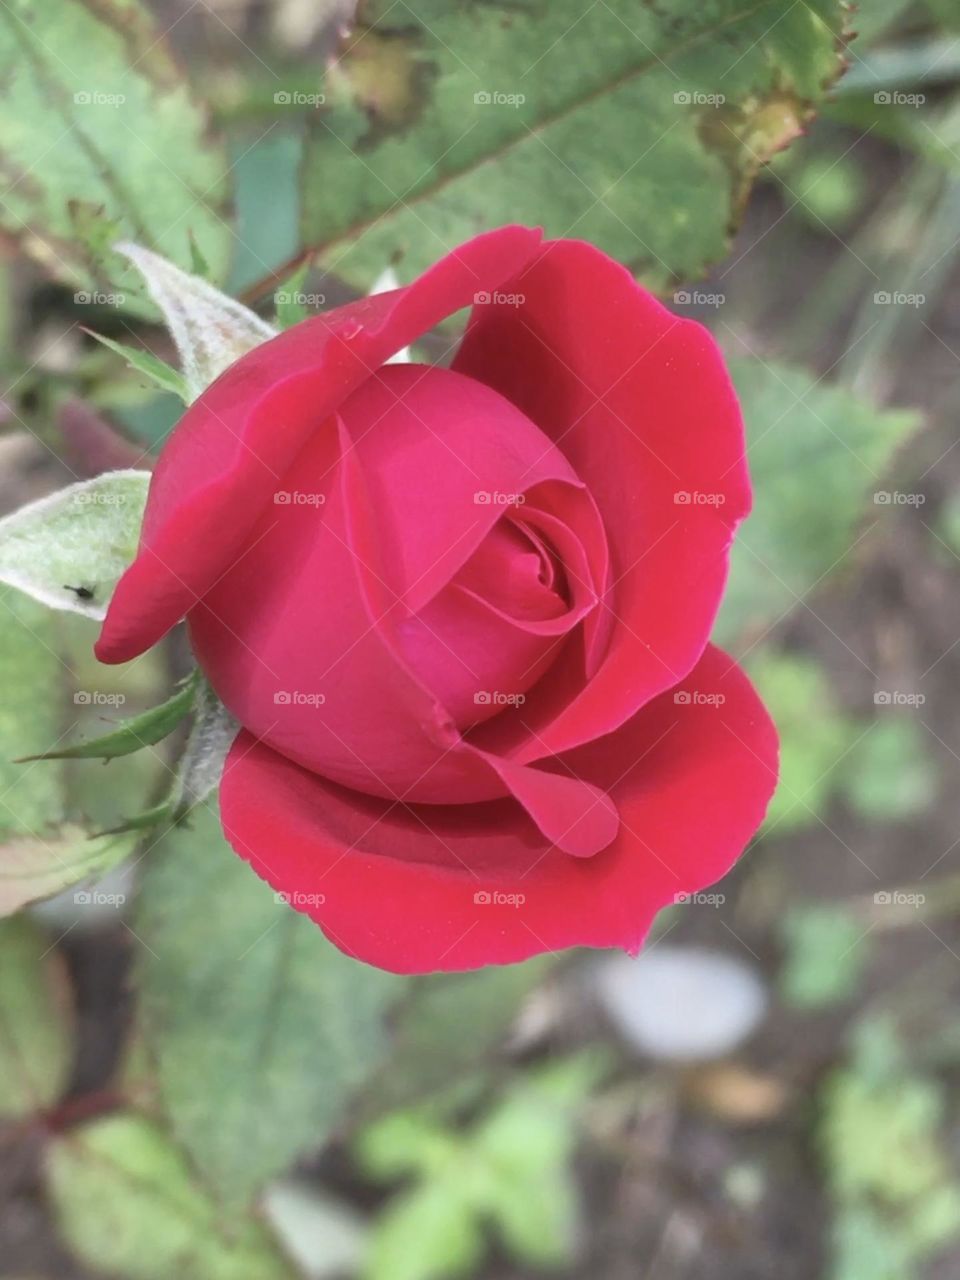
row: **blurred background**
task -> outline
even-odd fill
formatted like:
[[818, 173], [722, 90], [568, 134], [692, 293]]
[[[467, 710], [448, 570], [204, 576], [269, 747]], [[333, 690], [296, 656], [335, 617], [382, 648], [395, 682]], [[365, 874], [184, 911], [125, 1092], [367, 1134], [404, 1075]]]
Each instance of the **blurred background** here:
[[[960, 14], [949, 0], [760, 5], [752, 28], [719, 3], [548, 9], [536, 3], [368, 5], [348, 34], [350, 7], [311, 0], [154, 0], [146, 7], [62, 0], [5, 6], [0, 28], [5, 103], [0, 310], [0, 501], [3, 511], [109, 467], [147, 465], [181, 407], [85, 330], [174, 362], [173, 347], [131, 279], [102, 264], [123, 220], [149, 242], [153, 214], [178, 227], [175, 251], [268, 315], [276, 301], [314, 309], [357, 296], [389, 265], [403, 281], [471, 231], [515, 217], [595, 240], [626, 261], [679, 312], [705, 322], [728, 354], [746, 416], [757, 509], [741, 534], [717, 638], [746, 664], [782, 730], [783, 781], [756, 843], [724, 882], [662, 914], [642, 958], [576, 953], [470, 975], [402, 981], [343, 960], [306, 921], [283, 927], [273, 898], [226, 849], [208, 812], [172, 832], [87, 840], [155, 803], [181, 738], [118, 761], [10, 766], [8, 759], [94, 733], [165, 698], [190, 663], [181, 639], [124, 668], [98, 669], [90, 651], [96, 625], [6, 591], [0, 665], [0, 1071], [0, 1275], [25, 1280], [313, 1277], [660, 1280], [945, 1280], [960, 1273], [960, 450]], [[550, 135], [563, 94], [596, 95], [641, 42], [654, 86], [630, 116], [612, 93], [605, 117]], [[712, 63], [687, 30], [705, 15], [717, 24]], [[34, 837], [56, 825], [57, 870], [42, 863]], [[497, 159], [519, 120], [527, 152]], [[449, 345], [449, 334], [423, 343], [420, 359]]]

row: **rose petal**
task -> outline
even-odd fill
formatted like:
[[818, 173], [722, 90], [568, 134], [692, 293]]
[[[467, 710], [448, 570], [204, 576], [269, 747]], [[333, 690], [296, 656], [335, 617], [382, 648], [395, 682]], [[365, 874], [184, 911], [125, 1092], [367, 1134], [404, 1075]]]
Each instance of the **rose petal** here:
[[476, 307], [453, 368], [484, 381], [511, 400], [563, 449], [601, 511], [613, 559], [610, 607], [615, 617], [606, 657], [585, 690], [570, 679], [562, 697], [552, 688], [526, 705], [524, 722], [537, 728], [535, 740], [507, 720], [500, 727], [504, 736], [486, 744], [525, 760], [548, 756], [610, 732], [653, 696], [677, 683], [691, 668], [706, 644], [726, 578], [728, 549], [737, 523], [748, 512], [750, 499], [741, 420], [735, 394], [714, 341], [700, 325], [673, 315], [634, 281], [628, 271], [589, 244], [572, 240], [546, 243], [535, 261], [508, 284], [509, 292], [524, 299], [520, 306], [491, 303]]
[[774, 727], [745, 676], [727, 656], [710, 646], [682, 686], [691, 699], [678, 703], [670, 692], [655, 699], [615, 734], [567, 756], [564, 763], [611, 793], [622, 817], [616, 843], [589, 861], [565, 857], [552, 850], [518, 806], [507, 800], [468, 806], [410, 806], [362, 797], [308, 773], [242, 733], [230, 754], [221, 790], [222, 820], [229, 842], [274, 889], [286, 893], [306, 910], [342, 950], [370, 963], [400, 973], [469, 969], [578, 945], [638, 950], [656, 913], [681, 895], [701, 890], [726, 873], [759, 824], [776, 781], [777, 742]]
[[154, 644], [199, 600], [242, 551], [253, 525], [306, 441], [323, 428], [344, 398], [398, 350], [470, 302], [476, 292], [492, 290], [529, 260], [540, 240], [539, 232], [520, 227], [508, 227], [480, 236], [450, 253], [407, 288], [376, 295], [305, 321], [250, 352], [218, 378], [185, 414], [163, 451], [152, 480], [138, 557], [118, 584], [95, 650], [103, 662], [124, 662]]

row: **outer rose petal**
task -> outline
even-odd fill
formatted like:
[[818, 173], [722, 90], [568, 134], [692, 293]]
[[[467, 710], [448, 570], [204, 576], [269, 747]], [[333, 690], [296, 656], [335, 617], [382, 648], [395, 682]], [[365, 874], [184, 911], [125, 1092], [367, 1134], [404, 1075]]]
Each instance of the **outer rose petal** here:
[[700, 324], [676, 317], [637, 284], [627, 270], [588, 243], [565, 240], [548, 243], [506, 288], [525, 299], [521, 305], [477, 305], [453, 368], [488, 384], [512, 401], [563, 449], [602, 513], [613, 558], [610, 606], [615, 616], [608, 653], [589, 686], [581, 691], [573, 671], [566, 698], [553, 678], [524, 706], [523, 725], [509, 717], [484, 729], [483, 745], [525, 760], [547, 757], [617, 728], [651, 697], [676, 684], [694, 666], [707, 641], [725, 583], [728, 550], [737, 523], [749, 512], [750, 498], [741, 419], [736, 397], [715, 342]]
[[[469, 969], [578, 945], [638, 950], [655, 914], [679, 894], [701, 890], [726, 872], [761, 821], [777, 777], [777, 735], [758, 697], [740, 669], [720, 651], [710, 646], [683, 685], [700, 699], [678, 706], [670, 693], [653, 700], [617, 733], [568, 755], [563, 764], [613, 795], [623, 821], [616, 843], [589, 861], [570, 858], [550, 848], [516, 804], [506, 800], [481, 805], [413, 808], [362, 796], [324, 782], [242, 733], [231, 751], [220, 792], [223, 827], [231, 844], [267, 882], [316, 920], [340, 949], [364, 961], [400, 973]], [[722, 695], [723, 702], [701, 700], [709, 694]]]
[[478, 291], [492, 291], [527, 262], [540, 241], [540, 232], [520, 227], [507, 227], [479, 236], [449, 254], [408, 287], [370, 297], [303, 322], [247, 354], [218, 378], [184, 415], [164, 449], [152, 479], [138, 556], [118, 585], [94, 651], [101, 662], [127, 661], [157, 642], [195, 604], [241, 552], [253, 524], [309, 437], [324, 428], [342, 400], [392, 355], [451, 314], [468, 305]]

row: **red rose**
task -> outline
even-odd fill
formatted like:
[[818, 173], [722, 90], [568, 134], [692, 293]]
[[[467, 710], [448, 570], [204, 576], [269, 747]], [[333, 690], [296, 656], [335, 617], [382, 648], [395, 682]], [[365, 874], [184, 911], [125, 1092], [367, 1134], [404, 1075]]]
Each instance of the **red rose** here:
[[[138, 557], [119, 584], [96, 649], [102, 661], [124, 661], [143, 651], [186, 615], [199, 663], [242, 728], [228, 759], [220, 791], [223, 828], [233, 847], [349, 954], [398, 972], [463, 969], [576, 945], [638, 949], [657, 910], [723, 875], [760, 822], [776, 778], [776, 733], [744, 674], [707, 641], [724, 585], [729, 545], [750, 501], [738, 404], [715, 343], [701, 326], [670, 314], [621, 267], [585, 242], [541, 243], [538, 232], [510, 226], [464, 244], [411, 285], [307, 320], [243, 356], [191, 406], [164, 450], [152, 480]], [[449, 369], [384, 362], [401, 348], [472, 302], [470, 325]]]

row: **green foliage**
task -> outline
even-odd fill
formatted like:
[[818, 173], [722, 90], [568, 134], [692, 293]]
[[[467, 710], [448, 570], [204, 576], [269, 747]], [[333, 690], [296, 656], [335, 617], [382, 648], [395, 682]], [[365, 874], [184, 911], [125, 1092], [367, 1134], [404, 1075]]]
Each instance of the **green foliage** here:
[[356, 1147], [361, 1164], [372, 1177], [389, 1182], [410, 1174], [414, 1182], [393, 1198], [375, 1226], [365, 1275], [368, 1280], [425, 1280], [467, 1273], [483, 1257], [482, 1224], [489, 1223], [513, 1255], [538, 1267], [553, 1267], [569, 1260], [578, 1217], [576, 1194], [570, 1170], [578, 1110], [604, 1068], [598, 1058], [586, 1055], [556, 1062], [516, 1083], [492, 1108], [466, 1131], [449, 1128], [423, 1111], [394, 1111], [362, 1132]]
[[814, 380], [808, 373], [764, 360], [738, 358], [730, 360], [731, 370], [744, 410], [755, 507], [733, 546], [730, 580], [715, 632], [723, 644], [747, 632], [762, 634], [795, 607], [803, 607], [813, 589], [829, 574], [849, 568], [865, 504], [886, 488], [882, 477], [894, 453], [919, 424], [916, 412], [878, 409], [839, 387]]
[[856, 993], [869, 947], [869, 926], [844, 907], [825, 905], [791, 909], [784, 921], [783, 930], [786, 951], [780, 980], [783, 997], [790, 1005], [801, 1008], [817, 1008], [843, 1001]]
[[0, 923], [0, 1119], [30, 1116], [50, 1106], [60, 1096], [66, 1084], [71, 1058], [71, 1052], [65, 978], [48, 939], [27, 919], [19, 919]]
[[404, 988], [401, 980], [355, 962], [337, 951], [312, 921], [291, 909], [225, 844], [215, 811], [201, 805], [187, 825], [172, 829], [152, 856], [142, 885], [136, 931], [146, 945], [140, 971], [143, 1024], [157, 1066], [161, 1098], [176, 1136], [224, 1206], [236, 1211], [302, 1151], [319, 1147], [339, 1121], [352, 1092], [379, 1066], [386, 1048], [383, 1013]]
[[838, 784], [834, 770], [859, 733], [850, 719], [839, 714], [833, 705], [823, 672], [816, 663], [806, 658], [761, 651], [748, 665], [750, 674], [764, 698], [781, 736], [781, 763], [779, 784], [767, 814], [768, 829], [781, 832], [814, 822]]
[[170, 734], [192, 709], [197, 694], [198, 674], [196, 670], [170, 698], [163, 703], [125, 721], [118, 728], [98, 737], [72, 745], [24, 757], [22, 761], [66, 759], [110, 759], [130, 754], [147, 746], [155, 744]]
[[[46, 750], [60, 738], [64, 710], [65, 670], [57, 651], [59, 640], [55, 630], [56, 619], [46, 608], [15, 590], [0, 586], [0, 689], [4, 690], [0, 706], [0, 838], [34, 835], [47, 830], [62, 819], [65, 805], [58, 774], [37, 763], [25, 766], [14, 763], [14, 758], [27, 752]], [[0, 851], [0, 868], [4, 865]]]
[[323, 246], [322, 260], [366, 288], [398, 248], [405, 252], [407, 272], [422, 270], [441, 252], [485, 228], [509, 222], [546, 223], [547, 233], [588, 238], [656, 283], [694, 276], [722, 255], [759, 165], [798, 134], [808, 114], [840, 71], [838, 43], [844, 8], [837, 0], [817, 0], [785, 10], [779, 0], [744, 6], [733, 0], [677, 0], [668, 7], [621, 0], [585, 8], [575, 0], [457, 5], [438, 0], [401, 11], [385, 0], [364, 6], [364, 22], [325, 81], [326, 105], [316, 113], [304, 147], [303, 240]]
[[74, 884], [98, 878], [133, 853], [134, 841], [117, 836], [91, 836], [77, 825], [68, 824], [45, 836], [7, 838], [0, 847], [0, 917], [8, 916], [27, 904], [49, 897]]
[[119, 1115], [76, 1129], [57, 1139], [48, 1152], [48, 1183], [60, 1231], [79, 1259], [100, 1274], [132, 1280], [249, 1280], [294, 1280], [294, 1274], [263, 1227], [253, 1220], [224, 1221], [215, 1202], [197, 1185], [181, 1153], [156, 1126], [135, 1116]]
[[823, 670], [814, 660], [761, 647], [747, 658], [747, 667], [778, 727], [781, 741], [780, 781], [767, 815], [767, 831], [783, 833], [812, 823], [823, 813], [831, 797], [840, 793], [851, 806], [872, 821], [900, 820], [920, 812], [934, 795], [936, 780], [924, 735], [911, 714], [884, 710], [871, 722], [844, 713], [836, 707]]
[[[832, 1191], [838, 1206], [835, 1236], [834, 1280], [875, 1280], [875, 1276], [908, 1280], [925, 1255], [960, 1237], [960, 1189], [941, 1141], [946, 1101], [943, 1087], [938, 1082], [910, 1070], [887, 1022], [863, 1024], [850, 1065], [835, 1072], [823, 1090], [820, 1139]], [[885, 1259], [873, 1274], [867, 1268], [876, 1264], [877, 1244], [882, 1243]]]
[[219, 279], [225, 275], [231, 236], [222, 216], [228, 192], [225, 156], [209, 138], [203, 111], [192, 100], [158, 28], [138, 0], [9, 0], [0, 10], [0, 60], [6, 107], [0, 127], [0, 159], [6, 188], [0, 222], [59, 277], [81, 290], [115, 283], [125, 290], [122, 301], [112, 292], [113, 304], [144, 309], [127, 283], [129, 274], [109, 246], [128, 235], [183, 263], [190, 260], [189, 234], [195, 238]]
[[543, 956], [521, 963], [465, 973], [429, 975], [412, 982], [407, 1000], [397, 1010], [388, 1067], [365, 1097], [372, 1109], [386, 1106], [452, 1090], [454, 1094], [474, 1082], [492, 1050], [503, 1039], [522, 999], [539, 983], [556, 962], [553, 957]]
[[159, 309], [175, 343], [181, 362], [184, 398], [191, 403], [224, 371], [250, 350], [275, 336], [276, 330], [247, 307], [211, 284], [205, 277], [183, 271], [165, 257], [132, 242], [116, 244], [116, 249], [133, 264], [145, 281], [150, 297]]
[[929, 754], [927, 735], [909, 713], [899, 714], [883, 715], [856, 743], [844, 765], [843, 788], [847, 801], [860, 813], [875, 821], [898, 820], [923, 812], [935, 797], [936, 777]]
[[0, 581], [9, 583], [52, 608], [79, 613], [102, 620], [117, 581], [136, 555], [150, 475], [147, 471], [114, 471], [67, 487], [15, 511], [0, 522]]
[[237, 293], [270, 270], [293, 258], [300, 248], [299, 229], [299, 173], [301, 161], [302, 143], [299, 131], [292, 133], [270, 130], [252, 142], [245, 136], [237, 138], [231, 148], [235, 189], [236, 229], [236, 252], [230, 280], [231, 291]]
[[[71, 791], [84, 792], [69, 775], [68, 767], [56, 761], [17, 763], [17, 756], [46, 753], [60, 741], [69, 719], [77, 719], [87, 708], [92, 695], [88, 688], [73, 696], [87, 701], [69, 703], [67, 694], [70, 672], [61, 655], [61, 618], [17, 590], [0, 587], [0, 684], [4, 691], [0, 704], [0, 916], [8, 915], [28, 903], [49, 896], [77, 882], [98, 876], [131, 854], [132, 841], [112, 838], [91, 839], [80, 824], [67, 820], [72, 806], [67, 802]], [[115, 779], [132, 793], [135, 789], [130, 774]], [[88, 817], [92, 817], [92, 806], [84, 804]], [[105, 792], [101, 781], [96, 782], [100, 793]], [[83, 644], [89, 649], [89, 632]]]
[[186, 384], [181, 374], [147, 350], [116, 341], [104, 335], [88, 330], [91, 336], [110, 350], [124, 358], [129, 366], [147, 378], [149, 383], [173, 394], [186, 403], [188, 398]]

